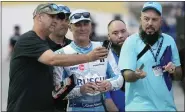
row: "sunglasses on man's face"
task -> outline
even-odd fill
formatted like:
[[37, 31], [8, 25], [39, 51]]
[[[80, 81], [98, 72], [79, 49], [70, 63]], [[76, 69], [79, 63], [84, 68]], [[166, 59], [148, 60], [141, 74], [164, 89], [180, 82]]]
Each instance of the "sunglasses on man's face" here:
[[71, 13], [70, 10], [67, 6], [59, 6], [59, 10], [64, 12], [65, 13]]
[[66, 16], [64, 13], [61, 13], [57, 14], [58, 18], [62, 20], [63, 20], [67, 17]]
[[74, 19], [80, 19], [82, 15], [84, 18], [90, 18], [90, 13], [88, 12], [84, 12], [82, 13], [77, 13], [72, 16], [71, 17], [71, 18], [74, 17]]

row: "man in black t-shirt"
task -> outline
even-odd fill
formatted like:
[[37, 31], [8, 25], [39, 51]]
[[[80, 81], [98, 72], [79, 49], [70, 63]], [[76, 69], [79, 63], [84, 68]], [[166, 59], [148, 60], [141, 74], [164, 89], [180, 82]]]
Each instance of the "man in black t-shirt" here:
[[105, 48], [102, 47], [98, 48], [87, 54], [81, 55], [75, 54], [67, 55], [59, 54], [55, 54], [49, 47], [46, 39], [56, 26], [58, 17], [57, 14], [62, 14], [57, 5], [52, 3], [48, 3], [46, 4], [42, 4], [38, 5], [33, 14], [34, 23], [33, 30], [27, 32], [20, 36], [20, 38], [15, 45], [14, 50], [10, 63], [9, 81], [8, 101], [7, 108], [7, 112], [54, 112], [54, 106], [52, 96], [52, 90], [54, 89], [53, 84], [52, 68], [49, 66], [68, 66], [87, 62], [105, 58], [108, 52]]
[[[65, 35], [67, 34], [69, 21], [70, 10], [67, 6], [61, 5], [58, 7], [63, 10], [62, 11], [65, 15], [65, 17], [61, 16], [57, 16], [59, 17], [58, 22], [58, 23], [55, 28], [53, 32], [48, 36], [50, 37], [46, 39], [48, 42], [50, 48], [54, 51], [55, 51], [71, 43], [71, 40], [66, 38]], [[66, 109], [68, 101], [66, 100], [64, 100], [59, 97], [60, 98], [58, 98], [54, 100], [55, 106], [56, 109], [60, 111], [66, 111]]]

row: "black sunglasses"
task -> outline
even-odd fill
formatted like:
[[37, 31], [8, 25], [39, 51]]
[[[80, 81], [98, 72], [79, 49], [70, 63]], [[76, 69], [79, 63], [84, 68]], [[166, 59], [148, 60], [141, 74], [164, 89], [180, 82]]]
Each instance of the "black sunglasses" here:
[[62, 11], [61, 13], [57, 14], [58, 18], [62, 20], [63, 20], [67, 17], [66, 16]]
[[84, 18], [90, 18], [90, 13], [88, 12], [84, 12], [82, 13], [76, 13], [72, 16], [71, 17], [71, 18], [74, 17], [74, 19], [80, 19], [82, 15]]

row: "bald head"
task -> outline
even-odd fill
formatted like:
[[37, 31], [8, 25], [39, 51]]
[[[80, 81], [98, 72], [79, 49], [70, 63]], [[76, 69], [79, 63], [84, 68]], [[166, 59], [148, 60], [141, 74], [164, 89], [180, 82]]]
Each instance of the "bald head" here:
[[119, 20], [112, 20], [108, 25], [108, 35], [109, 39], [114, 43], [112, 44], [116, 44], [121, 46], [125, 40], [128, 36], [129, 35], [127, 30], [126, 25], [124, 22], [125, 21]]
[[108, 29], [109, 31], [109, 27], [113, 24], [111, 23], [118, 22], [122, 22], [124, 24], [126, 23], [122, 20], [117, 19], [119, 20], [117, 20], [113, 19], [115, 20], [111, 20], [108, 25]]

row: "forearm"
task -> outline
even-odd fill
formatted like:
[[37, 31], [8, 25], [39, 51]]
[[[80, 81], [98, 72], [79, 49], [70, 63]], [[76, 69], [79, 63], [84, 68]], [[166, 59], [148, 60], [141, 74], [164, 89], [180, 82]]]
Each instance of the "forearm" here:
[[113, 112], [118, 111], [120, 111], [118, 109], [111, 98], [109, 99], [105, 99], [105, 104], [107, 111]]
[[54, 54], [52, 61], [52, 65], [57, 66], [69, 66], [78, 64], [83, 63], [89, 62], [90, 60], [88, 55], [84, 54], [64, 54], [66, 55], [62, 54], [56, 54], [55, 56]]
[[173, 75], [172, 73], [174, 80], [181, 80], [182, 76], [182, 70], [180, 66], [179, 66], [175, 68], [175, 73]]
[[138, 80], [140, 78], [138, 78], [136, 73], [135, 75], [135, 72], [131, 70], [125, 70], [122, 75], [124, 76], [126, 82], [134, 82]]
[[124, 79], [122, 75], [116, 75], [112, 78], [106, 80], [110, 81], [111, 85], [112, 85], [111, 90], [115, 91], [116, 90], [120, 89], [122, 87]]
[[83, 95], [81, 93], [80, 91], [80, 88], [75, 88], [65, 97], [68, 99], [72, 99], [77, 98]]

